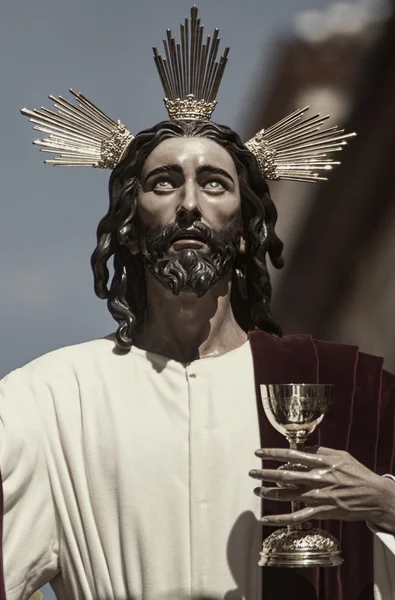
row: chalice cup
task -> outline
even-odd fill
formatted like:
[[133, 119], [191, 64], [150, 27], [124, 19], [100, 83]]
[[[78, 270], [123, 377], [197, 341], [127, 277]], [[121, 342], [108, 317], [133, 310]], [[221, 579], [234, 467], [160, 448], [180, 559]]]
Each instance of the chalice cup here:
[[[270, 384], [261, 386], [261, 394], [264, 411], [269, 421], [274, 428], [287, 438], [291, 449], [302, 450], [307, 437], [318, 427], [330, 407], [332, 390], [333, 385], [321, 384]], [[300, 567], [326, 567], [340, 565], [343, 561], [338, 542], [334, 536], [324, 530], [314, 527], [311, 522], [305, 522], [301, 524], [290, 525], [276, 530], [264, 540], [258, 565], [262, 566], [295, 568]], [[287, 463], [278, 468], [297, 471], [310, 470], [304, 465], [293, 463]], [[291, 502], [292, 512], [299, 510], [302, 505], [298, 502]], [[298, 487], [293, 485], [281, 486], [282, 487]]]

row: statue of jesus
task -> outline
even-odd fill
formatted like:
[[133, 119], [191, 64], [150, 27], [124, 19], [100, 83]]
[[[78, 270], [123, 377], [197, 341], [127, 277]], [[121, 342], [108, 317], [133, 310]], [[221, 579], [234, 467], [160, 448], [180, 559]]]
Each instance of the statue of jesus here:
[[[97, 245], [91, 260], [97, 296], [105, 298], [118, 330], [105, 338], [54, 351], [11, 373], [0, 383], [0, 460], [3, 494], [3, 599], [24, 600], [49, 581], [59, 600], [176, 600], [197, 598], [215, 600], [278, 600], [318, 598], [329, 600], [335, 585], [339, 600], [355, 600], [368, 590], [378, 599], [395, 599], [395, 484], [391, 477], [392, 455], [383, 463], [387, 478], [361, 463], [356, 443], [354, 455], [345, 448], [315, 447], [302, 452], [280, 448], [263, 438], [256, 391], [261, 371], [275, 373], [279, 363], [284, 371], [301, 360], [308, 339], [283, 336], [270, 310], [271, 287], [266, 262], [268, 256], [275, 267], [282, 267], [282, 244], [275, 232], [277, 213], [256, 157], [233, 130], [206, 119], [171, 119], [139, 133], [129, 142], [110, 177], [110, 208], [98, 226]], [[342, 521], [352, 546], [345, 548], [346, 566], [309, 577], [289, 570], [267, 570], [257, 565], [263, 532], [270, 526], [301, 523], [310, 518]], [[354, 376], [350, 399], [364, 398], [372, 383], [370, 362], [353, 350], [354, 362], [344, 365], [338, 345], [327, 345], [325, 357], [331, 368]], [[394, 406], [394, 379], [376, 369], [377, 409]], [[303, 474], [267, 468], [266, 460], [302, 462], [310, 469]], [[345, 527], [360, 521], [363, 539], [375, 538], [375, 570], [372, 551], [361, 545], [358, 531]], [[306, 507], [292, 514], [283, 502], [302, 501]], [[277, 501], [277, 510], [266, 510], [267, 500]], [[349, 570], [354, 565], [360, 574], [354, 581]], [[314, 355], [323, 364], [322, 345]], [[113, 259], [114, 271], [110, 281], [108, 262]], [[294, 487], [276, 487], [276, 483], [298, 484]]]

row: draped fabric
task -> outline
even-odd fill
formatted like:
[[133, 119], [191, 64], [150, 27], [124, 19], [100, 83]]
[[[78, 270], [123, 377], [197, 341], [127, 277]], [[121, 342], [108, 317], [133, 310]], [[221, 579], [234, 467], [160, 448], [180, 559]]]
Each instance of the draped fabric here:
[[[317, 443], [330, 448], [345, 450], [370, 469], [380, 474], [395, 472], [395, 377], [382, 369], [383, 362], [381, 358], [358, 352], [358, 347], [314, 340], [310, 335], [295, 335], [278, 338], [261, 331], [251, 331], [249, 335], [253, 357], [260, 429], [262, 447], [287, 447], [286, 439], [273, 428], [265, 417], [260, 398], [260, 385], [280, 383], [322, 383], [334, 385], [331, 409], [318, 430], [309, 440], [313, 444]], [[295, 569], [263, 568], [263, 600], [373, 600], [373, 536], [364, 522], [322, 521], [319, 525], [336, 536], [340, 543], [345, 561], [340, 567]], [[278, 514], [284, 512], [284, 504], [264, 499], [262, 506], [262, 514]], [[263, 527], [264, 538], [272, 532], [273, 528]], [[277, 468], [277, 464], [268, 462], [268, 467]]]
[[[395, 472], [395, 377], [382, 370], [382, 359], [359, 352], [357, 347], [317, 341], [306, 335], [288, 336], [277, 338], [261, 331], [252, 331], [249, 335], [254, 364], [256, 393], [262, 447], [287, 447], [286, 439], [272, 428], [265, 416], [260, 401], [260, 385], [266, 383], [332, 383], [334, 387], [332, 407], [316, 434], [310, 438], [312, 443], [319, 443], [329, 447], [346, 450], [366, 466], [380, 474]], [[357, 600], [373, 600], [373, 537], [365, 523], [351, 523], [328, 521], [320, 524], [339, 539], [345, 559], [343, 566], [324, 569], [290, 569], [262, 568], [263, 582], [263, 600]], [[262, 504], [263, 515], [284, 512], [285, 504], [266, 500]], [[0, 554], [0, 600], [6, 600], [1, 556]], [[3, 498], [0, 484], [0, 534], [2, 535]], [[268, 527], [262, 527], [263, 535], [269, 535], [273, 529]]]
[[[0, 600], [6, 600], [5, 587], [3, 567], [3, 559], [2, 542], [0, 545]], [[3, 499], [3, 494], [2, 481], [0, 476], [0, 536], [0, 540], [4, 539], [3, 538], [3, 508], [4, 504]]]

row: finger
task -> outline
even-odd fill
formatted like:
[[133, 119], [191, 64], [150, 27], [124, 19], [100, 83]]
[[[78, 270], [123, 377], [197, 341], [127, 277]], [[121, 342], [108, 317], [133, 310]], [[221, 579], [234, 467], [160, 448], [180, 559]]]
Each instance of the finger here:
[[321, 455], [290, 449], [280, 449], [266, 448], [255, 451], [255, 455], [264, 460], [270, 460], [295, 463], [300, 463], [310, 468], [319, 468], [325, 465], [325, 459]]
[[328, 518], [328, 513], [334, 508], [329, 506], [319, 507], [313, 507], [309, 506], [293, 513], [266, 516], [261, 519], [262, 524], [273, 526], [282, 526], [299, 524], [311, 519], [315, 519]]
[[320, 454], [321, 446], [317, 445], [312, 445], [314, 446], [305, 446], [303, 447], [303, 451], [313, 454]]
[[282, 470], [264, 469], [260, 470], [254, 469], [249, 472], [249, 476], [258, 480], [299, 485], [306, 485], [314, 488], [316, 484], [316, 478], [312, 472], [302, 472], [287, 470]]
[[322, 446], [314, 445], [316, 446], [304, 446], [304, 451], [314, 454], [317, 454], [322, 456], [326, 456], [332, 454], [337, 451], [333, 449]]
[[287, 488], [269, 487], [258, 487], [253, 490], [256, 495], [265, 499], [283, 502], [302, 502], [311, 505], [318, 505], [323, 503], [327, 504], [327, 499], [319, 495], [318, 490], [309, 490], [306, 488], [291, 489]]
[[307, 488], [302, 488], [294, 489], [274, 487], [259, 487], [254, 489], [254, 494], [263, 498], [267, 500], [276, 500], [279, 502], [305, 502], [304, 492], [308, 493], [307, 492]]

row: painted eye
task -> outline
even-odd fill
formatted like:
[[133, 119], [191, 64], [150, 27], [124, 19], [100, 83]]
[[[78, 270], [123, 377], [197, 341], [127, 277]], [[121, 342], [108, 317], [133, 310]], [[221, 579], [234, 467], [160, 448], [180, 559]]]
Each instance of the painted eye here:
[[225, 188], [224, 187], [218, 180], [214, 180], [207, 182], [204, 186], [203, 185], [204, 189], [211, 191], [224, 191]]
[[171, 181], [163, 179], [164, 180], [157, 181], [154, 186], [154, 189], [165, 190], [169, 190], [174, 188], [174, 186], [171, 182]]

